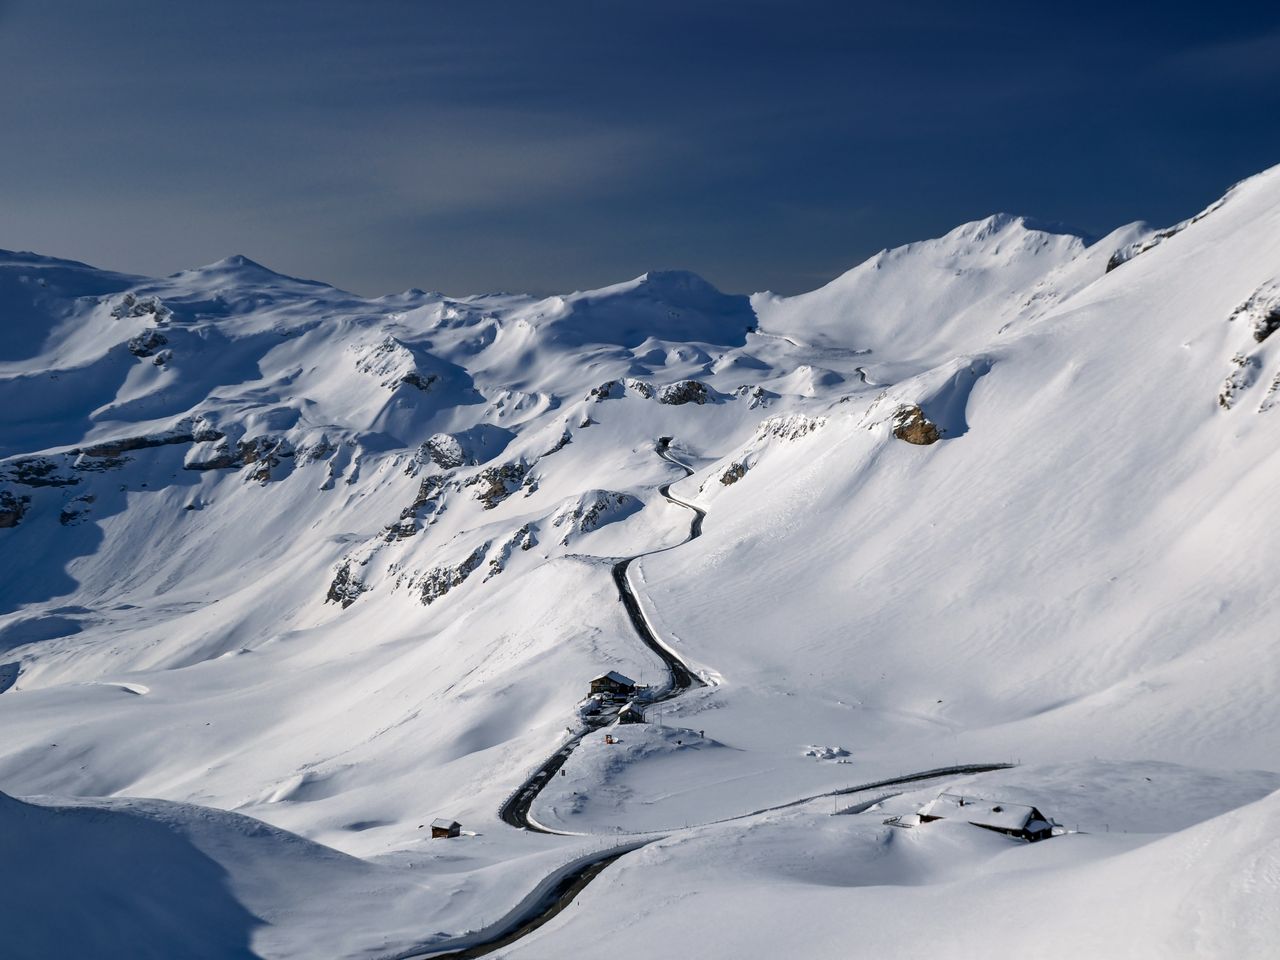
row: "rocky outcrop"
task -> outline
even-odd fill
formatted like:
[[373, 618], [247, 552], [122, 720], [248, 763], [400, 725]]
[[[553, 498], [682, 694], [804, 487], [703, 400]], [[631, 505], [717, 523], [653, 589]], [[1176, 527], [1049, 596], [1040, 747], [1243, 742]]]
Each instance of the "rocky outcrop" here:
[[68, 472], [67, 457], [28, 456], [11, 460], [0, 466], [0, 480], [5, 480], [32, 487], [59, 487], [76, 485], [82, 481], [80, 477]]
[[418, 534], [420, 527], [419, 522], [421, 510], [430, 505], [436, 504], [438, 513], [443, 507], [439, 500], [445, 488], [447, 476], [439, 474], [431, 474], [422, 478], [413, 501], [401, 511], [398, 521], [388, 527], [385, 538], [389, 542], [408, 538]]
[[720, 475], [719, 479], [720, 483], [726, 486], [733, 484], [744, 477], [748, 467], [743, 462], [737, 462], [732, 464]]
[[97, 498], [93, 495], [86, 494], [74, 498], [66, 503], [60, 512], [59, 521], [61, 525], [67, 526], [82, 522], [90, 512], [90, 508]]
[[1253, 338], [1256, 343], [1264, 343], [1280, 326], [1280, 279], [1275, 279], [1261, 286], [1239, 307], [1228, 318], [1229, 322], [1243, 321], [1250, 326]]
[[172, 312], [159, 298], [152, 296], [139, 298], [132, 292], [124, 294], [120, 302], [111, 309], [111, 316], [117, 319], [134, 318], [151, 316], [158, 325], [166, 325], [172, 317]]
[[640, 502], [630, 494], [603, 490], [590, 490], [561, 507], [552, 518], [551, 525], [557, 528], [565, 528], [560, 545], [565, 546], [574, 535], [587, 533], [607, 523], [630, 514], [639, 508]]
[[1239, 393], [1253, 385], [1257, 380], [1262, 365], [1256, 356], [1237, 354], [1231, 358], [1232, 371], [1225, 380], [1218, 396], [1218, 405], [1224, 409], [1231, 409], [1235, 404]]
[[1229, 193], [1196, 215], [1173, 226], [1159, 231], [1148, 237], [1115, 251], [1109, 259], [1105, 269], [1107, 273], [1183, 231], [1187, 227], [1197, 222], [1220, 208], [1229, 197]]
[[358, 371], [377, 378], [385, 388], [394, 389], [404, 384], [425, 392], [430, 390], [439, 379], [439, 374], [421, 368], [417, 354], [414, 349], [389, 334], [376, 344], [368, 344], [354, 348], [357, 356], [355, 365]]
[[513, 551], [517, 547], [522, 551], [529, 551], [537, 542], [529, 524], [525, 524], [517, 530], [499, 547], [494, 556], [490, 558], [488, 571], [485, 577], [486, 582], [504, 571]]
[[273, 478], [273, 472], [282, 462], [295, 456], [295, 451], [286, 438], [268, 435], [261, 435], [232, 444], [226, 438], [198, 443], [188, 452], [184, 460], [184, 469], [196, 471], [230, 469], [251, 466], [249, 478], [264, 484]]
[[30, 503], [30, 496], [19, 496], [7, 490], [2, 490], [0, 494], [0, 529], [16, 527], [22, 520]]
[[777, 399], [778, 395], [760, 386], [753, 386], [745, 384], [738, 387], [734, 392], [735, 396], [748, 398], [748, 409], [755, 409], [768, 406], [771, 400]]
[[521, 487], [526, 473], [526, 466], [518, 461], [495, 467], [486, 468], [464, 482], [464, 486], [478, 486], [474, 498], [483, 504], [485, 509], [492, 509]]
[[765, 441], [771, 439], [779, 439], [791, 441], [798, 440], [823, 427], [827, 421], [825, 417], [811, 417], [800, 413], [786, 416], [772, 417], [762, 421], [755, 434], [755, 441]]
[[650, 399], [654, 397], [655, 391], [652, 385], [642, 380], [634, 378], [627, 378], [625, 381], [625, 387], [639, 396], [644, 399]]
[[588, 399], [598, 402], [613, 398], [621, 397], [624, 391], [622, 383], [617, 380], [609, 380], [592, 389], [588, 395]]
[[545, 452], [542, 456], [549, 456], [560, 451], [566, 446], [572, 442], [572, 437], [570, 429], [566, 425], [560, 437], [552, 447]]
[[477, 548], [464, 560], [455, 566], [435, 568], [426, 574], [419, 585], [419, 595], [423, 605], [430, 605], [464, 582], [469, 576], [482, 562], [490, 544], [487, 542]]
[[707, 386], [700, 381], [689, 379], [670, 384], [662, 388], [658, 395], [658, 402], [669, 405], [683, 405], [688, 403], [705, 404], [709, 398], [709, 392]]
[[466, 456], [462, 443], [455, 437], [446, 433], [437, 433], [422, 444], [421, 450], [431, 462], [442, 469], [448, 470], [463, 466]]
[[355, 602], [359, 596], [366, 592], [368, 587], [351, 572], [351, 560], [346, 560], [339, 566], [327, 592], [325, 603], [331, 602], [338, 603], [345, 609]]
[[903, 405], [895, 412], [893, 420], [893, 435], [897, 438], [916, 445], [929, 445], [937, 442], [940, 438], [940, 433], [936, 425], [927, 419], [918, 405]]
[[138, 358], [145, 358], [150, 357], [158, 353], [162, 347], [168, 343], [168, 339], [155, 328], [150, 328], [127, 341], [127, 350]]

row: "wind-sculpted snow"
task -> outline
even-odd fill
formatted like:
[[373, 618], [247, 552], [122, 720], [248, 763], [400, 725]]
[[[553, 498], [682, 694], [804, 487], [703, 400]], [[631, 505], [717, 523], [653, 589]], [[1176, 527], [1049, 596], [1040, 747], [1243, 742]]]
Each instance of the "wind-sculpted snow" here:
[[[1228, 898], [1265, 893], [1269, 785], [1280, 728], [1280, 663], [1272, 653], [1280, 504], [1274, 493], [1280, 383], [1274, 318], [1280, 246], [1280, 169], [1238, 184], [1224, 201], [1162, 239], [1138, 224], [1100, 239], [1001, 215], [874, 257], [818, 290], [795, 297], [725, 295], [692, 274], [664, 273], [564, 296], [401, 294], [370, 300], [237, 258], [153, 280], [29, 254], [0, 254], [0, 677], [0, 783], [13, 795], [148, 796], [179, 803], [217, 839], [243, 830], [233, 810], [307, 838], [217, 847], [157, 838], [190, 880], [173, 907], [265, 957], [312, 956], [345, 923], [334, 956], [473, 940], [558, 872], [618, 852], [599, 839], [513, 831], [494, 811], [578, 726], [590, 679], [611, 670], [660, 688], [672, 650], [715, 683], [648, 706], [645, 723], [588, 733], [544, 796], [570, 835], [660, 826], [672, 835], [614, 863], [582, 895], [600, 911], [568, 910], [509, 949], [516, 956], [573, 956], [603, 941], [669, 951], [674, 933], [734, 956], [847, 954], [848, 938], [824, 921], [801, 943], [721, 930], [718, 903], [760, 904], [756, 912], [857, 918], [867, 950], [939, 953], [961, 917], [982, 916], [981, 889], [1027, 904], [1062, 896], [1074, 911], [1103, 909], [1088, 890], [1138, 895], [1129, 870], [1165, 869], [1207, 837], [1250, 861], [1254, 886], [1236, 886], [1216, 859], [1203, 892], [1219, 956], [1233, 956]], [[979, 760], [1021, 762], [1028, 775], [961, 784], [1085, 820], [1088, 833], [1019, 848], [953, 824], [928, 833], [883, 826], [925, 796], [848, 796], [846, 817], [802, 798]], [[336, 879], [315, 904], [333, 923], [239, 884], [284, 849], [309, 850], [298, 868]], [[61, 813], [39, 813], [41, 837], [75, 851], [88, 879], [107, 865]], [[389, 891], [386, 912], [366, 913], [342, 868], [314, 866], [337, 849], [352, 858], [352, 884]], [[1108, 825], [1137, 830], [1136, 804], [1160, 810], [1155, 842], [1106, 838]], [[1186, 929], [1158, 910], [1158, 944], [1185, 955]], [[439, 816], [461, 820], [464, 836], [431, 842], [420, 826]], [[701, 891], [675, 907], [627, 897], [651, 889]], [[154, 942], [180, 954], [181, 926], [155, 920]], [[1179, 821], [1168, 813], [1167, 795], [1211, 798]], [[873, 934], [897, 896], [914, 921]], [[0, 857], [0, 881], [17, 884], [25, 855]], [[984, 919], [1000, 945], [1024, 943], [1004, 920]], [[1143, 252], [1107, 272], [1112, 253], [1136, 242]], [[833, 744], [850, 754], [820, 763], [804, 752]], [[213, 889], [204, 854], [234, 879]], [[92, 951], [68, 930], [59, 953]], [[1190, 898], [1192, 872], [1168, 880]]]

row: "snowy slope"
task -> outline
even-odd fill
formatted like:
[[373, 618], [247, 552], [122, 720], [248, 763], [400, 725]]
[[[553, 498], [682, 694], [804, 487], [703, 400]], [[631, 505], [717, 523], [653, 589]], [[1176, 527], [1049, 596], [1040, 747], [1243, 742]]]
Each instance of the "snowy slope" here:
[[[105, 812], [101, 836], [160, 830], [199, 874], [212, 846], [245, 833], [243, 814], [308, 839], [225, 842], [212, 859], [229, 875], [202, 922], [239, 932], [210, 955], [362, 955], [378, 943], [389, 953], [491, 924], [554, 869], [624, 833], [675, 832], [603, 873], [585, 896], [618, 898], [636, 871], [749, 904], [833, 845], [861, 851], [849, 877], [787, 887], [795, 912], [840, 913], [830, 889], [916, 885], [940, 919], [932, 929], [884, 926], [877, 942], [893, 956], [933, 954], [967, 914], [976, 876], [1013, 891], [1030, 856], [1038, 892], [1105, 913], [1090, 890], [1132, 891], [1135, 878], [1214, 838], [1240, 851], [1268, 829], [1280, 724], [1269, 609], [1275, 596], [1280, 358], [1269, 335], [1280, 323], [1280, 168], [1240, 184], [1207, 214], [1159, 234], [1135, 224], [1096, 241], [1004, 214], [874, 257], [820, 290], [793, 298], [725, 295], [694, 275], [670, 271], [566, 296], [400, 294], [369, 300], [238, 258], [152, 280], [24, 253], [0, 256], [0, 556], [0, 788], [13, 797], [160, 798], [117, 821], [121, 799], [84, 801]], [[1193, 813], [1178, 820], [1165, 797], [1158, 843], [1066, 838], [1015, 855], [967, 833], [903, 834], [856, 814], [828, 825], [824, 802], [746, 816], [825, 791], [954, 762], [1024, 761], [1028, 781], [989, 779], [993, 789], [1024, 790], [1063, 818], [1079, 801], [1053, 764], [1098, 777], [1092, 819], [1121, 823], [1140, 772], [1154, 770]], [[534, 802], [531, 815], [569, 838], [513, 831], [497, 808], [577, 727], [588, 679], [610, 668], [662, 688], [667, 669], [637, 638], [609, 573], [614, 559], [642, 554], [629, 576], [653, 632], [710, 682], [652, 709], [649, 723], [588, 736]], [[394, 901], [377, 915], [350, 900], [350, 937], [340, 942], [278, 895], [277, 841], [332, 895], [316, 908], [343, 916], [344, 889], [377, 863]], [[43, 845], [82, 845], [58, 801], [6, 802], [0, 816], [37, 818]], [[526, 955], [564, 955], [590, 942], [593, 928], [563, 915], [528, 942]], [[430, 844], [419, 825], [446, 814], [478, 836]], [[1151, 928], [1180, 950], [1195, 939], [1174, 915], [1152, 907]], [[746, 945], [692, 908], [678, 920], [688, 934]], [[706, 509], [701, 537], [683, 545], [693, 515], [657, 491], [673, 481], [672, 495]], [[804, 953], [838, 952], [837, 930], [815, 923]], [[661, 437], [697, 472], [690, 479], [656, 453]], [[1211, 946], [1237, 908], [1223, 900], [1205, 934]], [[637, 946], [656, 922], [642, 903], [634, 915]], [[155, 916], [157, 943], [174, 944], [171, 921]], [[990, 929], [1020, 949], [1019, 931], [989, 919]], [[164, 908], [179, 917], [199, 884]], [[1169, 889], [1203, 890], [1194, 870]], [[869, 925], [885, 905], [859, 900]], [[433, 914], [417, 898], [447, 898]]]

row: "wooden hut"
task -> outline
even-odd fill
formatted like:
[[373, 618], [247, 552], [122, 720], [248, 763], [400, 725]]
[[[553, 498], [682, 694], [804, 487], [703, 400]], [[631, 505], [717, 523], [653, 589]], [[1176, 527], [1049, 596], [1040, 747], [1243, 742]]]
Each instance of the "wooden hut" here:
[[431, 822], [431, 836], [433, 839], [440, 838], [454, 838], [460, 836], [461, 824], [457, 821], [445, 818], [437, 818]]

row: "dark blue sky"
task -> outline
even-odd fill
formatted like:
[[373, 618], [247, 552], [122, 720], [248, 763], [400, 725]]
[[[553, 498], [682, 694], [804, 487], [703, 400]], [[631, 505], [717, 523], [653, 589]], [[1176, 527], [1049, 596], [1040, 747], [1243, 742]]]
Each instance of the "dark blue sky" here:
[[934, 235], [997, 210], [1062, 221], [1099, 234], [1135, 218], [1163, 224], [1191, 215], [1234, 181], [1280, 161], [1280, 3], [849, 3], [763, 0], [436, 2], [429, 0], [219, 0], [0, 0], [0, 181], [4, 190], [0, 243], [144, 273], [165, 273], [239, 251], [279, 269], [373, 294], [417, 286], [459, 293], [498, 289], [565, 290], [618, 281], [652, 268], [692, 268], [730, 291], [810, 289], [880, 248]]

